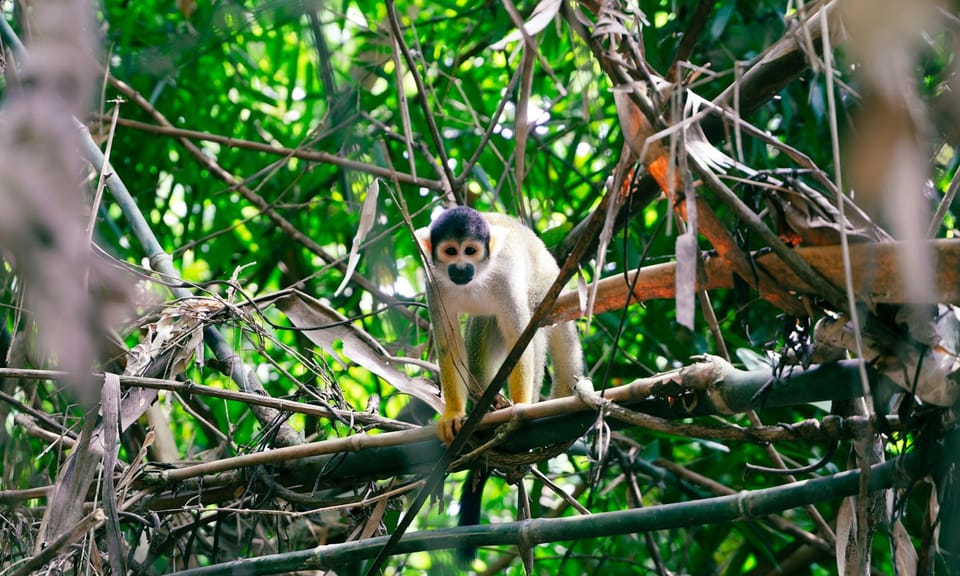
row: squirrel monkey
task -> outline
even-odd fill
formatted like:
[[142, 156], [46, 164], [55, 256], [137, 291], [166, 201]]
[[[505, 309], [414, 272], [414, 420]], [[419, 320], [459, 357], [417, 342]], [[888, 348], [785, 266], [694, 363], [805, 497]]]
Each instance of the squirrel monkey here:
[[[448, 445], [459, 431], [466, 412], [467, 385], [481, 393], [488, 385], [560, 272], [556, 262], [541, 240], [529, 229], [511, 217], [493, 213], [481, 213], [469, 207], [457, 207], [444, 211], [429, 227], [417, 230], [417, 238], [428, 259], [428, 302], [438, 348], [441, 387], [446, 407], [438, 422], [437, 431], [440, 440]], [[583, 370], [582, 350], [573, 321], [539, 329], [508, 378], [509, 395], [514, 403], [529, 403], [537, 400], [542, 383], [548, 349], [554, 365], [554, 397], [570, 395]], [[459, 314], [468, 314], [465, 339], [460, 333]]]

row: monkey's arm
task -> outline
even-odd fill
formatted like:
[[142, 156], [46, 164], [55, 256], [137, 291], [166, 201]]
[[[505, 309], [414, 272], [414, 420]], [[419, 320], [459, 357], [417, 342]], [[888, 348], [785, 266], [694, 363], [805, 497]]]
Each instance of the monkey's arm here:
[[467, 392], [464, 377], [466, 368], [462, 359], [466, 357], [463, 338], [460, 332], [458, 319], [455, 314], [448, 314], [432, 290], [428, 299], [434, 331], [434, 336], [437, 346], [438, 361], [440, 369], [440, 382], [445, 408], [437, 423], [437, 436], [445, 444], [451, 443], [454, 437], [459, 431], [462, 420], [466, 413]]
[[582, 346], [577, 333], [576, 325], [572, 322], [567, 322], [550, 327], [550, 353], [554, 367], [554, 385], [551, 397], [559, 398], [571, 395], [575, 386], [584, 375]]
[[[533, 310], [539, 302], [538, 287], [534, 285], [547, 281], [538, 266], [536, 259], [538, 252], [527, 247], [529, 254], [524, 258], [520, 253], [514, 253], [512, 271], [522, 271], [526, 274], [516, 274], [512, 277], [501, 271], [503, 277], [492, 283], [492, 291], [496, 296], [501, 307], [496, 315], [496, 326], [500, 334], [503, 349], [499, 355], [497, 365], [491, 368], [492, 373], [497, 370], [502, 360], [514, 347], [520, 335], [530, 321]], [[507, 384], [511, 400], [515, 404], [536, 402], [539, 398], [539, 390], [543, 380], [546, 357], [546, 331], [540, 330], [535, 334], [508, 377]]]
[[[542, 382], [542, 367], [539, 371], [537, 366], [543, 367], [544, 358], [541, 351], [542, 347], [537, 340], [538, 336], [529, 345], [508, 377], [508, 386], [510, 398], [514, 404], [525, 403], [531, 403], [534, 399], [534, 389], [540, 383], [535, 381], [539, 372]], [[507, 352], [512, 349], [529, 318], [529, 314], [518, 310], [502, 321], [498, 317], [498, 323], [501, 327]]]

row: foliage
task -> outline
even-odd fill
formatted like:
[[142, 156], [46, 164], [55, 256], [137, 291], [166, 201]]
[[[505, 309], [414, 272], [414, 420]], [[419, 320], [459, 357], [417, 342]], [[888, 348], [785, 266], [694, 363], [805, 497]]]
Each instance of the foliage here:
[[[802, 24], [823, 9], [838, 30], [837, 2], [789, 3], [775, 0], [704, 2], [649, 0], [607, 2], [377, 1], [303, 2], [106, 0], [99, 7], [104, 84], [86, 124], [134, 201], [131, 211], [112, 183], [97, 210], [93, 300], [125, 303], [126, 316], [102, 342], [94, 371], [124, 373], [122, 415], [141, 391], [155, 406], [119, 435], [118, 494], [105, 495], [99, 482], [90, 487], [88, 500], [112, 500], [122, 510], [51, 556], [47, 569], [76, 564], [106, 572], [107, 533], [119, 533], [125, 566], [137, 573], [165, 573], [263, 556], [265, 571], [298, 569], [313, 547], [390, 534], [440, 452], [434, 439], [411, 424], [425, 415], [406, 389], [430, 377], [429, 324], [423, 305], [423, 274], [412, 232], [450, 201], [516, 215], [535, 228], [563, 261], [607, 195], [625, 198], [601, 270], [595, 248], [580, 262], [584, 283], [653, 264], [686, 263], [691, 287], [698, 265], [677, 247], [686, 223], [647, 175], [652, 164], [629, 149], [614, 93], [635, 86], [634, 115], [648, 98], [664, 127], [681, 124], [683, 103], [645, 91], [648, 74], [666, 75], [681, 57], [686, 87], [708, 101], [739, 87], [722, 105], [766, 138], [714, 113], [703, 119], [704, 138], [751, 173], [728, 164], [720, 178], [774, 237], [826, 231], [837, 245], [843, 228], [857, 240], [889, 239], [883, 227], [898, 228], [897, 211], [860, 213], [848, 203], [847, 219], [820, 220], [814, 209], [785, 226], [778, 216], [798, 207], [792, 199], [808, 194], [835, 203], [835, 123], [858, 191], [870, 188], [856, 151], [868, 145], [856, 139], [877, 88], [853, 69], [869, 58], [845, 44], [828, 52], [841, 62], [825, 63], [819, 28]], [[936, 437], [943, 410], [905, 400], [894, 431], [824, 436], [824, 440], [732, 441], [694, 433], [687, 425], [756, 429], [839, 416], [863, 423], [852, 399], [766, 406], [760, 392], [755, 413], [689, 410], [684, 393], [629, 406], [674, 421], [662, 427], [596, 425], [566, 453], [534, 466], [591, 513], [613, 512], [769, 489], [784, 481], [772, 471], [745, 473], [745, 464], [802, 466], [826, 460], [813, 474], [826, 477], [861, 466], [849, 453], [875, 444], [888, 459]], [[790, 364], [809, 366], [812, 323], [850, 305], [813, 287], [787, 296], [796, 309], [784, 310], [767, 293], [797, 285], [777, 277], [761, 290], [748, 278], [698, 296], [694, 327], [684, 327], [683, 306], [671, 297], [604, 309], [579, 325], [594, 389], [605, 390], [687, 365], [699, 354], [730, 355], [737, 366], [787, 378]], [[642, 534], [625, 528], [614, 537], [555, 541], [533, 548], [535, 573], [768, 573], [778, 569], [825, 575], [839, 570], [833, 538], [851, 518], [837, 498], [753, 520], [699, 525], [695, 520]], [[0, 566], [13, 569], [39, 554], [37, 527], [51, 486], [61, 481], [68, 446], [83, 445], [81, 428], [96, 417], [55, 374], [5, 371], [1, 383]], [[932, 182], [901, 193], [940, 201], [955, 178], [955, 112], [939, 98], [954, 82], [954, 16], [944, 12], [910, 31], [927, 42], [901, 81], [930, 118], [915, 130]], [[906, 546], [930, 566], [950, 571], [949, 557], [927, 558], [934, 540], [928, 511], [941, 503], [926, 479], [911, 490], [896, 490], [896, 513], [872, 544], [861, 542], [877, 572], [892, 573]], [[718, 252], [731, 278], [725, 248], [748, 254], [772, 245], [700, 171], [693, 134], [669, 145], [681, 177], [714, 213], [729, 242], [701, 231], [697, 247]], [[340, 339], [322, 347], [274, 305], [295, 287], [331, 310], [322, 323], [348, 319], [392, 356], [413, 358], [396, 381], [378, 375]], [[24, 297], [34, 288], [23, 280], [24, 259], [2, 252], [2, 369], [54, 369], [57, 355], [45, 356]], [[463, 473], [452, 473], [413, 526], [419, 531], [454, 527]], [[525, 518], [516, 489], [497, 477], [486, 486], [483, 517], [492, 524]], [[566, 499], [529, 473], [522, 475], [532, 518], [580, 515]], [[902, 295], [880, 303], [861, 296], [864, 326], [881, 324], [901, 343], [914, 336], [897, 317]], [[389, 558], [387, 574], [456, 571], [451, 554], [421, 551]], [[523, 573], [515, 546], [482, 549], [476, 571]], [[496, 46], [537, 10], [554, 14], [527, 47], [523, 38]], [[32, 50], [30, 13], [8, 2], [3, 15]], [[138, 212], [173, 265], [167, 271], [136, 229]], [[360, 551], [333, 547], [343, 573], [361, 573]], [[294, 452], [317, 442], [362, 436], [363, 450], [343, 439], [336, 452]], [[167, 471], [220, 460], [224, 468], [171, 479]], [[952, 239], [956, 219], [948, 196], [938, 236]], [[87, 207], [94, 203], [98, 171], [90, 168], [83, 183]], [[8, 62], [4, 100], [23, 89]], [[372, 230], [358, 237], [362, 215], [374, 210]], [[359, 241], [359, 266], [348, 276], [351, 246]], [[225, 459], [265, 453], [255, 467]], [[772, 47], [787, 44], [793, 52], [776, 60]], [[616, 531], [616, 521], [602, 515], [596, 525]], [[838, 102], [829, 97], [827, 78], [832, 73]], [[874, 333], [873, 351], [889, 342]], [[877, 396], [881, 421], [889, 410]]]

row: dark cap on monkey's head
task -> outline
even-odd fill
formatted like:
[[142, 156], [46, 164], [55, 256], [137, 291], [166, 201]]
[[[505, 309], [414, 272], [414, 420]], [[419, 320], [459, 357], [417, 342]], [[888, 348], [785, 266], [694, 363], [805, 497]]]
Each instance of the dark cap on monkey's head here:
[[430, 240], [434, 253], [438, 244], [444, 240], [453, 240], [460, 241], [468, 238], [482, 240], [489, 254], [490, 231], [486, 221], [480, 212], [465, 206], [459, 206], [445, 211], [430, 225]]

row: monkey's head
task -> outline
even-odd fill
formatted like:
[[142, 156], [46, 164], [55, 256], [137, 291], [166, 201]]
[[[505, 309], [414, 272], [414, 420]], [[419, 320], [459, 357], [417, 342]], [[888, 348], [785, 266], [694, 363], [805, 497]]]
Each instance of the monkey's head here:
[[428, 234], [425, 229], [419, 230], [417, 236], [424, 250], [430, 254], [435, 269], [441, 273], [445, 272], [451, 281], [458, 285], [464, 285], [470, 282], [488, 259], [490, 252], [490, 229], [484, 217], [474, 209], [467, 207], [457, 207], [444, 211], [430, 226]]

